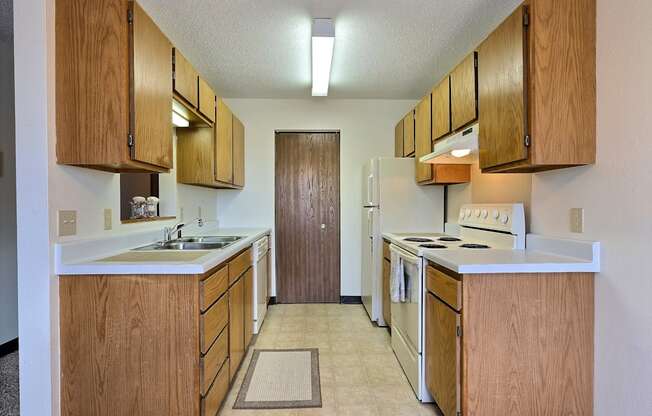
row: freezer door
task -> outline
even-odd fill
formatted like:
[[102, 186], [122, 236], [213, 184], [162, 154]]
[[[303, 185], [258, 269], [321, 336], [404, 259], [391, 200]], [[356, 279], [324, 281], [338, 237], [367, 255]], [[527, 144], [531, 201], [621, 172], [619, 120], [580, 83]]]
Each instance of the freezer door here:
[[363, 172], [362, 183], [363, 191], [362, 195], [364, 207], [376, 207], [379, 205], [378, 172], [378, 163], [377, 159], [372, 159], [364, 165]]

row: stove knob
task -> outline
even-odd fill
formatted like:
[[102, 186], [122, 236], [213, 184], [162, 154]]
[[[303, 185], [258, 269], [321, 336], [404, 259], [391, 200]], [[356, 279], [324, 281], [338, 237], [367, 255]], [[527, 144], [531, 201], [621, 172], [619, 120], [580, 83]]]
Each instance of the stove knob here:
[[480, 209], [476, 209], [475, 208], [474, 213], [476, 217], [480, 217], [481, 212]]
[[493, 219], [497, 221], [499, 219], [500, 215], [499, 211], [496, 209], [495, 209], [492, 211], [492, 215]]
[[471, 209], [467, 208], [465, 211], [465, 217], [467, 217], [467, 218], [471, 216]]
[[509, 220], [509, 217], [507, 213], [504, 213], [500, 215], [500, 222], [503, 224], [507, 224]]
[[461, 210], [459, 214], [459, 219], [460, 221], [464, 220], [465, 216], [465, 214], [463, 210]]
[[488, 215], [488, 213], [487, 209], [482, 209], [481, 213], [481, 217], [484, 219], [486, 219]]

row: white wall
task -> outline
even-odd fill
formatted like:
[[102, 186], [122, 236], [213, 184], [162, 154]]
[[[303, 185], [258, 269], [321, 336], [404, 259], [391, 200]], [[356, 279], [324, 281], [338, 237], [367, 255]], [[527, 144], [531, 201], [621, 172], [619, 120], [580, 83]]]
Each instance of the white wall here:
[[[620, 415], [652, 415], [652, 264], [651, 260], [652, 206], [652, 137], [649, 130], [652, 117], [652, 4], [649, 0], [630, 0], [624, 1], [598, 0], [597, 45], [597, 162], [595, 166], [537, 174], [533, 178], [531, 231], [538, 233], [597, 240], [602, 242], [602, 272], [596, 278], [595, 416]], [[571, 207], [585, 207], [585, 234], [569, 234], [569, 211]]]
[[15, 177], [14, 94], [13, 45], [13, 31], [12, 0], [0, 0], [0, 91], [4, 92], [0, 96], [0, 211], [1, 215], [0, 228], [0, 345], [18, 337], [18, 304], [16, 250], [16, 198]]
[[392, 156], [394, 151], [394, 125], [416, 102], [411, 100], [347, 100], [313, 99], [299, 100], [228, 99], [227, 103], [246, 126], [246, 185], [243, 191], [221, 190], [218, 199], [218, 213], [221, 226], [232, 226], [247, 225], [274, 228], [274, 130], [340, 129], [341, 218], [341, 295], [359, 296], [361, 292], [360, 272], [361, 234], [361, 173], [363, 163], [374, 156]]

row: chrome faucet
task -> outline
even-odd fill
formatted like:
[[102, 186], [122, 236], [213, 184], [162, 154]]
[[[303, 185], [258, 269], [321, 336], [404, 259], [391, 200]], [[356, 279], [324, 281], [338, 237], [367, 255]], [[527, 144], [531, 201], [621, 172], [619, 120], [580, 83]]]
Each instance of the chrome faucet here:
[[[171, 241], [173, 239], [172, 237], [175, 232], [177, 233], [177, 238], [182, 238], [182, 229], [189, 225], [189, 224], [182, 222], [180, 222], [170, 227], [165, 226], [163, 230], [164, 236], [164, 243]], [[192, 220], [191, 219], [190, 223], [197, 223], [199, 227], [203, 227], [203, 218], [196, 218]]]

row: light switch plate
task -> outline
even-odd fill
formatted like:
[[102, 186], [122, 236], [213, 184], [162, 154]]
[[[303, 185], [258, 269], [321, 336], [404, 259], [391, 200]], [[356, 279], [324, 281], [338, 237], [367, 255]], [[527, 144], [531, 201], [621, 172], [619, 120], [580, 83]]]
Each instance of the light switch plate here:
[[104, 210], [104, 230], [111, 230], [112, 228], [112, 209], [108, 208], [107, 208], [105, 209]]
[[583, 233], [584, 225], [584, 208], [570, 208], [570, 231], [576, 233]]
[[73, 210], [59, 210], [58, 213], [58, 223], [59, 237], [76, 235], [77, 216], [77, 212]]

